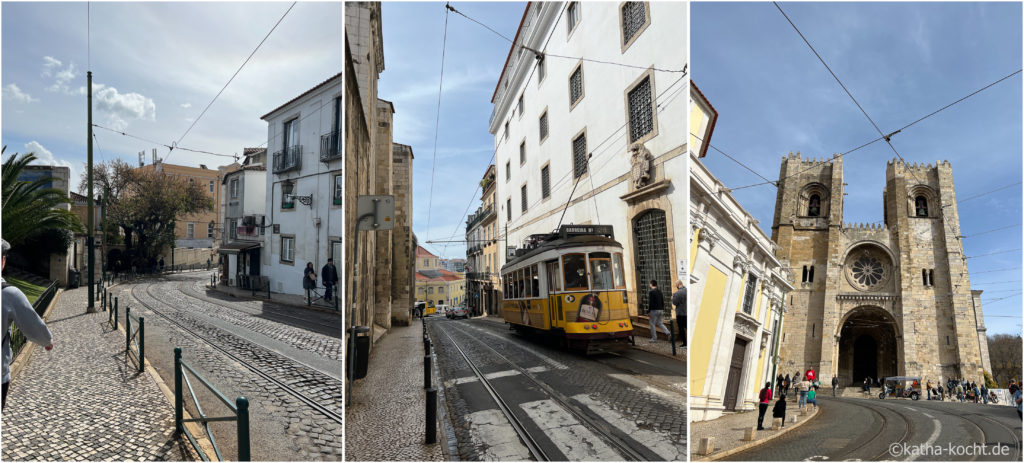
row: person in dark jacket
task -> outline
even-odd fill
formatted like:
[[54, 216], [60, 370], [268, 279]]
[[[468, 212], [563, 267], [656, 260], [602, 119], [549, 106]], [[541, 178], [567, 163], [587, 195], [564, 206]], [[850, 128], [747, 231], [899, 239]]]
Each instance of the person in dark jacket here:
[[685, 321], [687, 306], [686, 308], [687, 289], [683, 284], [682, 280], [677, 280], [676, 285], [677, 290], [672, 297], [672, 302], [676, 314], [676, 318], [679, 336], [681, 341], [679, 347], [686, 347], [686, 343], [687, 339], [686, 334], [686, 319]]
[[787, 372], [787, 374], [784, 379], [783, 389], [784, 388], [783, 394], [787, 394], [792, 383], [792, 381], [791, 377]]
[[317, 276], [314, 268], [312, 262], [307, 262], [305, 269], [304, 267], [303, 287], [306, 291], [307, 299], [311, 299], [310, 291], [315, 290], [316, 286], [316, 280]]
[[772, 397], [771, 382], [766, 382], [764, 387], [759, 394], [759, 410], [757, 430], [763, 430], [763, 420], [771, 401]]
[[657, 342], [657, 333], [656, 329], [660, 326], [666, 335], [671, 334], [665, 325], [662, 320], [664, 305], [663, 295], [657, 286], [656, 280], [651, 280], [648, 295], [649, 320], [651, 335], [650, 342]]
[[785, 424], [786, 402], [786, 395], [782, 393], [773, 408], [773, 418], [782, 418], [782, 428]]
[[332, 300], [332, 290], [339, 280], [337, 270], [333, 262], [333, 258], [328, 258], [326, 263], [321, 270], [321, 278], [326, 289], [324, 298], [330, 303]]
[[833, 397], [837, 396], [836, 395], [837, 390], [838, 386], [838, 377], [834, 375], [833, 376], [831, 381]]

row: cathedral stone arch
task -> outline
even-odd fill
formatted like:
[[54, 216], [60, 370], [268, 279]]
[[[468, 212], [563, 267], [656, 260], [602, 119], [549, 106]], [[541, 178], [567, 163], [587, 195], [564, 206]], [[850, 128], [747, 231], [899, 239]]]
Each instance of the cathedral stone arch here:
[[849, 285], [855, 290], [865, 292], [880, 292], [885, 291], [891, 287], [890, 283], [896, 270], [894, 265], [895, 257], [887, 247], [875, 241], [865, 240], [853, 244], [848, 249], [843, 260], [843, 272]]
[[816, 182], [805, 185], [801, 190], [798, 199], [798, 205], [797, 216], [804, 217], [828, 217], [830, 200], [829, 194], [829, 190], [825, 185]]
[[940, 210], [939, 197], [936, 191], [927, 185], [919, 184], [910, 187], [908, 190], [907, 200], [908, 204], [908, 215], [911, 217], [921, 217], [934, 218], [939, 217]]
[[861, 385], [866, 377], [874, 380], [899, 374], [902, 343], [902, 329], [891, 313], [880, 307], [872, 305], [861, 305], [843, 315], [836, 341], [838, 345], [838, 373], [842, 385]]

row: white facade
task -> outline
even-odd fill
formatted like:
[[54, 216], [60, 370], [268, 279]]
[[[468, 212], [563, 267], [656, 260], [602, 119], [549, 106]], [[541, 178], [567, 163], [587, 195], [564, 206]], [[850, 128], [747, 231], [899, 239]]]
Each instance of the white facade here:
[[[227, 256], [228, 271], [227, 276], [227, 285], [234, 286], [238, 284], [236, 276], [239, 272], [239, 261], [240, 247], [251, 244], [262, 248], [267, 229], [261, 229], [261, 225], [267, 224], [265, 215], [266, 199], [266, 183], [267, 172], [263, 165], [249, 165], [224, 175], [224, 180], [220, 186], [222, 202], [220, 222], [223, 226], [220, 253]], [[258, 268], [242, 268], [242, 272], [248, 274], [258, 274], [262, 269], [260, 264]], [[248, 259], [244, 259], [243, 266], [254, 265]]]
[[[513, 48], [495, 93], [490, 131], [495, 137], [497, 177], [497, 214], [501, 261], [493, 270], [498, 271], [507, 257], [506, 246], [519, 246], [527, 235], [555, 231], [572, 193], [562, 224], [605, 224], [614, 226], [615, 239], [623, 245], [632, 314], [638, 315], [638, 293], [646, 305], [646, 285], [638, 282], [646, 272], [638, 269], [638, 239], [633, 228], [648, 211], [664, 219], [658, 263], [659, 287], [670, 294], [673, 281], [681, 277], [685, 252], [686, 185], [684, 177], [685, 167], [686, 74], [682, 72], [687, 62], [686, 3], [531, 2], [518, 32], [516, 42], [546, 55], [541, 62], [526, 48]], [[628, 94], [641, 85], [649, 85], [652, 120], [650, 131], [639, 130], [628, 112]], [[630, 148], [634, 123], [640, 136], [634, 140], [650, 151], [650, 180], [639, 188], [633, 184]], [[643, 22], [625, 42], [623, 8], [643, 7]], [[574, 140], [585, 136], [585, 152], [592, 155], [585, 173], [574, 172]], [[548, 135], [541, 139], [541, 117], [546, 114]], [[580, 98], [571, 102], [571, 87], [578, 82]], [[550, 191], [546, 198], [542, 189], [546, 169]], [[579, 58], [619, 63], [634, 67], [583, 61]], [[579, 69], [583, 78], [572, 79]], [[525, 212], [522, 189], [526, 188]]]
[[340, 73], [262, 117], [268, 123], [267, 168], [263, 209], [268, 227], [265, 232], [261, 257], [262, 275], [269, 277], [271, 291], [293, 294], [304, 294], [302, 287], [302, 269], [311, 261], [318, 274], [328, 257], [333, 257], [337, 266], [341, 261], [342, 209], [340, 195], [340, 181], [342, 161], [340, 143], [342, 81]]

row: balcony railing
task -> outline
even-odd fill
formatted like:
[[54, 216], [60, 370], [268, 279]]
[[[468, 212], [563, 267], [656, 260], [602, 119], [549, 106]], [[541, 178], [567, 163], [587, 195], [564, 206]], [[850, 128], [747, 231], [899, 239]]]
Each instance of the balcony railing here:
[[273, 169], [274, 173], [280, 173], [300, 169], [301, 165], [301, 161], [302, 145], [295, 145], [273, 154]]
[[489, 272], [471, 272], [467, 274], [467, 280], [490, 280], [492, 274]]
[[488, 206], [485, 208], [482, 207], [478, 208], [476, 212], [470, 215], [467, 221], [467, 232], [473, 228], [476, 225], [481, 222], [485, 219], [490, 217], [494, 212], [492, 206]]
[[325, 163], [331, 160], [341, 158], [341, 147], [340, 149], [341, 134], [340, 130], [335, 131], [321, 136], [320, 157], [320, 161]]

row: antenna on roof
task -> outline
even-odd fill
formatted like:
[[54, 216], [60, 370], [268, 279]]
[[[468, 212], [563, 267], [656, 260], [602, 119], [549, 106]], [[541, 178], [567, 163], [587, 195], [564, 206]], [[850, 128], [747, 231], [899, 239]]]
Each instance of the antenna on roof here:
[[143, 167], [144, 165], [144, 159], [145, 151], [143, 150], [138, 153], [138, 157], [139, 167]]

